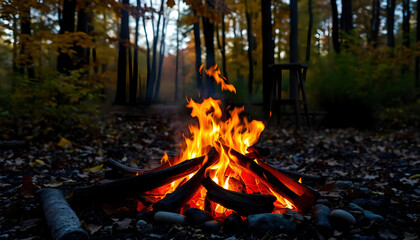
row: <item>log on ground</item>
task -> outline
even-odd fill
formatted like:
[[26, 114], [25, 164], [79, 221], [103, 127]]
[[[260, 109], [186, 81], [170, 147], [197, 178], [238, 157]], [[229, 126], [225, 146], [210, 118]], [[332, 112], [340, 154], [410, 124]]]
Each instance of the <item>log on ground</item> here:
[[65, 199], [62, 192], [59, 189], [45, 188], [38, 191], [42, 208], [45, 216], [45, 218], [51, 233], [52, 239], [57, 240], [83, 240], [88, 239], [87, 233], [81, 228], [81, 224], [76, 214], [71, 208]]

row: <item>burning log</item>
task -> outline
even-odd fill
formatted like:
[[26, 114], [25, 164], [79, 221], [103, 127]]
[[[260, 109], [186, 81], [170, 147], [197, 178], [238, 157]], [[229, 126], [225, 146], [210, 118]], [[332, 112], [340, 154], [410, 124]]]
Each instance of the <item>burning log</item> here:
[[202, 180], [202, 184], [207, 190], [207, 196], [210, 200], [219, 204], [226, 208], [231, 209], [235, 211], [242, 216], [246, 216], [251, 214], [264, 213], [269, 213], [273, 211], [274, 207], [274, 203], [277, 198], [271, 195], [251, 194], [246, 194], [227, 190], [222, 187], [218, 185], [208, 177]]
[[[296, 181], [297, 181], [302, 178], [302, 182], [306, 185], [312, 186], [319, 185], [324, 185], [326, 180], [325, 177], [319, 176], [313, 176], [300, 173], [280, 168], [276, 168], [274, 169], [288, 176]], [[259, 163], [261, 162], [260, 160]]]
[[284, 175], [277, 174], [269, 168], [265, 168], [261, 166], [257, 163], [247, 157], [236, 151], [226, 146], [222, 146], [226, 149], [224, 150], [227, 151], [237, 159], [233, 159], [233, 164], [240, 168], [252, 176], [267, 184], [276, 192], [290, 201], [301, 211], [307, 210], [311, 206], [312, 206], [315, 198], [314, 194], [309, 189], [302, 185], [296, 182]]
[[57, 189], [48, 188], [44, 188], [38, 192], [40, 196], [41, 205], [49, 228], [50, 228], [52, 239], [57, 240], [81, 240], [88, 239], [87, 233], [81, 228], [81, 224], [78, 218], [65, 199], [61, 191]]
[[[170, 183], [175, 180], [186, 176], [199, 170], [206, 156], [202, 156], [189, 160], [187, 160], [174, 166], [141, 174], [137, 176], [120, 179], [109, 182], [83, 187], [75, 188], [73, 192], [73, 201], [76, 203], [81, 203], [85, 201], [102, 201], [131, 196], [146, 192], [164, 185]], [[216, 150], [210, 150], [214, 152]]]
[[208, 156], [208, 160], [200, 170], [190, 179], [180, 187], [170, 194], [161, 200], [153, 204], [153, 210], [158, 211], [179, 212], [184, 204], [188, 202], [195, 194], [201, 186], [201, 182], [205, 175], [206, 169], [215, 163], [215, 162], [219, 160], [219, 155], [213, 147]]
[[115, 170], [122, 172], [124, 177], [133, 176], [139, 175], [138, 174], [142, 171], [139, 169], [130, 167], [116, 161], [112, 159], [107, 159], [107, 162], [106, 160], [105, 165]]

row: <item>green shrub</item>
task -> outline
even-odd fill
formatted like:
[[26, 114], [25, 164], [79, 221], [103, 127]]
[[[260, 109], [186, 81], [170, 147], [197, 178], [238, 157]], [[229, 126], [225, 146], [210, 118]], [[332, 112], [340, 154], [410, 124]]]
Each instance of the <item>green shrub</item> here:
[[315, 60], [311, 66], [309, 71], [308, 82], [308, 89], [309, 101], [313, 108], [324, 109], [327, 113], [325, 120], [326, 125], [332, 127], [351, 127], [366, 128], [374, 126], [376, 120], [378, 120], [378, 114], [386, 108], [400, 106], [410, 101], [413, 101], [411, 92], [414, 81], [411, 75], [402, 73], [409, 71], [403, 70], [407, 60], [407, 52], [395, 50], [393, 56], [388, 49], [367, 49], [361, 50], [350, 47], [342, 50], [340, 54], [332, 53]]

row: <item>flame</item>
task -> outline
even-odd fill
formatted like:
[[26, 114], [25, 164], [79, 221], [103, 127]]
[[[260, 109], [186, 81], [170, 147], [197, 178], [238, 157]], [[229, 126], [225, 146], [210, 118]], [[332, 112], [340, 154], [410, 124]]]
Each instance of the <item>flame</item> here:
[[[191, 109], [191, 116], [197, 119], [197, 123], [188, 125], [189, 135], [183, 135], [184, 142], [181, 146], [181, 154], [175, 159], [170, 160], [166, 152], [162, 158], [161, 163], [168, 163], [172, 165], [200, 156], [206, 155], [208, 151], [208, 146], [214, 147], [218, 152], [220, 157], [218, 162], [209, 168], [206, 174], [215, 182], [227, 190], [238, 191], [250, 194], [257, 193], [274, 195], [278, 200], [274, 203], [277, 209], [296, 209], [292, 203], [277, 193], [266, 184], [257, 180], [249, 175], [245, 173], [234, 164], [229, 164], [237, 158], [223, 148], [222, 144], [231, 148], [245, 155], [248, 153], [248, 148], [256, 143], [265, 127], [263, 122], [255, 120], [250, 121], [247, 117], [243, 117], [244, 107], [238, 107], [222, 109], [222, 101], [210, 97], [201, 101], [197, 102], [191, 99], [187, 100], [187, 107]], [[222, 90], [227, 90], [236, 93], [235, 87], [230, 84], [226, 84], [224, 79], [220, 76], [220, 72], [215, 65], [206, 70], [207, 75], [214, 77], [215, 81], [221, 85]], [[205, 205], [206, 189], [202, 187], [188, 203], [189, 206], [204, 209]], [[169, 193], [173, 191], [187, 180], [191, 178], [194, 174], [188, 176], [177, 180], [159, 190], [165, 190], [164, 194]], [[211, 203], [213, 214], [217, 216], [225, 216], [233, 212], [216, 203]], [[253, 160], [258, 163], [257, 159]]]
[[302, 183], [302, 178], [300, 177], [298, 181], [300, 183]]
[[[229, 84], [225, 83], [226, 79], [226, 78], [220, 76], [221, 72], [220, 73], [220, 69], [217, 68], [217, 64], [213, 66], [212, 66], [208, 69], [205, 70], [206, 74], [210, 77], [213, 77], [216, 82], [216, 83], [221, 85], [221, 89], [236, 93], [236, 88], [231, 84]], [[200, 67], [200, 73], [203, 66], [202, 64]]]

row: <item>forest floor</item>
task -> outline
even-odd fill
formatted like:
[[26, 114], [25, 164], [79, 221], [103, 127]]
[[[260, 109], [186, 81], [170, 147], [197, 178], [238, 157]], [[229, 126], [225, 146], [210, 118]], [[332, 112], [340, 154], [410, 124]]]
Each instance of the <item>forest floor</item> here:
[[[290, 239], [418, 239], [420, 232], [420, 131], [416, 129], [405, 129], [381, 131], [361, 131], [354, 129], [312, 129], [299, 132], [293, 129], [283, 129], [272, 124], [264, 132], [257, 146], [269, 148], [271, 153], [266, 160], [270, 165], [297, 172], [317, 176], [324, 176], [327, 180], [325, 186], [318, 186], [321, 202], [333, 209], [343, 209], [355, 217], [356, 223], [350, 226], [334, 226], [330, 233], [322, 234], [316, 231], [316, 219], [311, 212], [305, 215], [291, 214], [298, 224], [295, 233], [273, 235], [269, 232], [263, 236], [254, 233], [245, 228], [240, 228], [235, 231], [220, 230], [211, 232], [200, 226], [185, 226], [155, 223], [144, 214], [136, 212], [136, 204], [127, 200], [124, 207], [107, 204], [76, 210], [83, 226], [93, 239]], [[0, 239], [51, 239], [38, 198], [35, 193], [36, 189], [49, 187], [61, 189], [69, 198], [73, 188], [101, 182], [108, 177], [109, 170], [101, 164], [110, 157], [124, 164], [141, 168], [155, 166], [166, 151], [169, 156], [176, 156], [181, 138], [181, 131], [186, 131], [190, 117], [185, 116], [188, 111], [181, 111], [177, 108], [154, 107], [150, 109], [113, 109], [112, 114], [97, 123], [95, 134], [88, 131], [69, 131], [65, 134], [42, 140], [28, 136], [21, 138], [28, 143], [27, 147], [11, 149], [0, 149]], [[138, 231], [136, 225], [140, 218], [153, 225], [146, 231]]]

